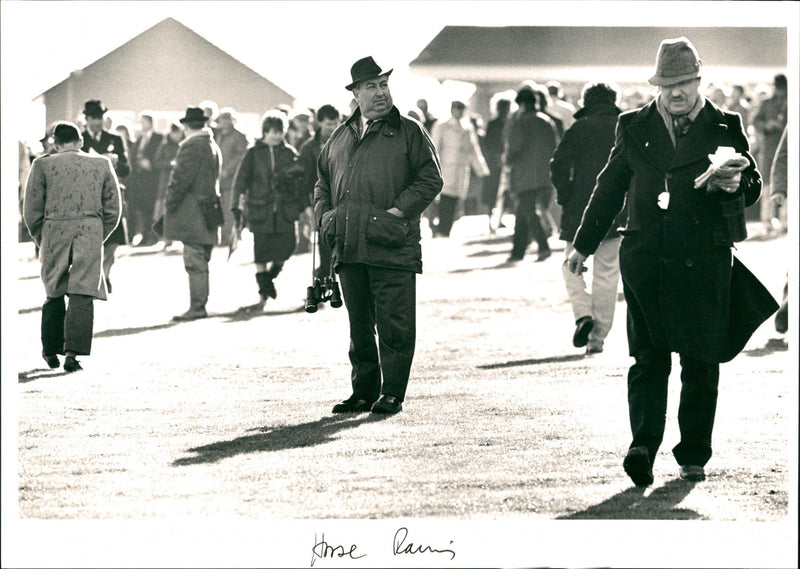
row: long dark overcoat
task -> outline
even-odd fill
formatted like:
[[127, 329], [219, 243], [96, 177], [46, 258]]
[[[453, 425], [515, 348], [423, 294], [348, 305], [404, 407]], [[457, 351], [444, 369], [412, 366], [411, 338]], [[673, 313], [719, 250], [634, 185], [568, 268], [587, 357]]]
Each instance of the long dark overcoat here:
[[[738, 114], [723, 112], [708, 100], [676, 150], [654, 101], [642, 108], [620, 115], [616, 131], [616, 141], [606, 166], [600, 174], [574, 241], [575, 248], [585, 256], [594, 252], [628, 196], [628, 217], [620, 252], [620, 267], [628, 310], [628, 334], [630, 354], [634, 356], [649, 347], [663, 348], [705, 361], [716, 362], [729, 361], [735, 354], [730, 346], [739, 344], [730, 337], [749, 332], [741, 329], [740, 322], [754, 323], [745, 315], [731, 314], [732, 244], [745, 237], [734, 230], [743, 224], [743, 209], [757, 201], [761, 190], [761, 178], [753, 159]], [[710, 164], [709, 156], [720, 146], [732, 147], [748, 158], [749, 166], [742, 172], [740, 188], [733, 194], [694, 189], [694, 181]], [[668, 190], [670, 197], [666, 211], [658, 206], [658, 195]]]

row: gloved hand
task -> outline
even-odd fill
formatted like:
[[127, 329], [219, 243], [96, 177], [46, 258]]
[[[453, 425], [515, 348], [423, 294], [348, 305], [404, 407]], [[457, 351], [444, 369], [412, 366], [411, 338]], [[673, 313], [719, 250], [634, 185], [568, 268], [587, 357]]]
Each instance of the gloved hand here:
[[232, 211], [234, 217], [235, 223], [238, 228], [241, 228], [243, 225], [243, 213], [241, 209], [235, 208]]

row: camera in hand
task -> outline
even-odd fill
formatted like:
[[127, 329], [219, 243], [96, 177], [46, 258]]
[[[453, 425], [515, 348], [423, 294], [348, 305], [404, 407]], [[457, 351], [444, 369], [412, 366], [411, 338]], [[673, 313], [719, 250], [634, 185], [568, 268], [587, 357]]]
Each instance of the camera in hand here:
[[318, 309], [318, 304], [330, 301], [331, 308], [339, 308], [343, 304], [340, 290], [338, 282], [334, 276], [327, 276], [322, 279], [315, 278], [312, 286], [307, 287], [307, 291], [305, 305], [305, 311], [308, 313], [315, 313]]

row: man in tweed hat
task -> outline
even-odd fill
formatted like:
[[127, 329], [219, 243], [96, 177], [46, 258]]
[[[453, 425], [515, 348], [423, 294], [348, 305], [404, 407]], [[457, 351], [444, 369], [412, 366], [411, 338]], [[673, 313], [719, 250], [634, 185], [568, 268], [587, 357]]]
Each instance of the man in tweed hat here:
[[[697, 50], [686, 37], [662, 41], [658, 52], [655, 73], [649, 81], [660, 89], [657, 98], [644, 107], [619, 115], [614, 146], [597, 182], [573, 242], [574, 250], [567, 262], [570, 270], [578, 275], [587, 257], [595, 252], [627, 198], [628, 218], [620, 248], [620, 269], [628, 311], [629, 354], [636, 359], [628, 374], [628, 401], [632, 441], [622, 465], [637, 487], [653, 483], [653, 463], [664, 434], [671, 352], [679, 353], [682, 383], [678, 416], [680, 440], [673, 450], [681, 478], [692, 481], [705, 479], [704, 467], [712, 455], [711, 438], [716, 409], [720, 362], [729, 361], [740, 351], [752, 333], [778, 306], [753, 276], [732, 258], [731, 246], [745, 238], [744, 209], [758, 200], [762, 185], [738, 114], [723, 112], [700, 93], [701, 63]], [[711, 156], [721, 147], [729, 147], [739, 154], [738, 166], [717, 171], [701, 184], [695, 180], [708, 171]], [[747, 302], [738, 302], [744, 287]]]

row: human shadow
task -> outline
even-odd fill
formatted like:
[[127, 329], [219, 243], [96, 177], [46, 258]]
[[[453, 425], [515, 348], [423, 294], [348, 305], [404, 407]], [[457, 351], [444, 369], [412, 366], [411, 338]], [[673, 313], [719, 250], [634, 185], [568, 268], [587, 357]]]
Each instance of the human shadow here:
[[19, 372], [18, 377], [18, 383], [22, 384], [37, 380], [38, 379], [52, 378], [66, 375], [69, 373], [61, 369], [36, 368], [29, 371]]
[[193, 456], [178, 459], [173, 462], [172, 466], [214, 463], [227, 458], [243, 454], [262, 452], [271, 452], [319, 445], [336, 440], [336, 434], [340, 431], [357, 427], [363, 424], [383, 420], [390, 415], [369, 414], [365, 415], [343, 414], [324, 418], [312, 422], [276, 427], [266, 426], [253, 429], [256, 433], [192, 448], [186, 452], [197, 453]]
[[494, 256], [503, 255], [507, 255], [509, 254], [507, 250], [496, 250], [485, 249], [476, 251], [465, 256], [472, 258], [478, 258]]
[[240, 309], [231, 312], [214, 315], [215, 317], [226, 318], [228, 323], [235, 322], [249, 321], [254, 318], [273, 316], [277, 316], [293, 314], [304, 312], [304, 305], [284, 310], [263, 310], [247, 311]]
[[463, 244], [467, 246], [478, 245], [489, 245], [501, 243], [512, 242], [512, 235], [494, 235], [481, 238], [473, 239], [464, 241]]
[[601, 519], [612, 520], [682, 520], [703, 519], [702, 515], [690, 509], [676, 507], [691, 491], [696, 483], [682, 480], [677, 478], [656, 489], [646, 497], [644, 488], [634, 486], [598, 504], [591, 506], [584, 510], [559, 517], [556, 519], [571, 520]]
[[742, 353], [750, 357], [761, 357], [769, 355], [776, 352], [788, 351], [788, 343], [782, 338], [770, 338], [763, 347], [747, 350]]
[[463, 268], [450, 270], [447, 274], [461, 274], [474, 272], [479, 271], [495, 270], [502, 269], [506, 269], [515, 267], [518, 263], [509, 261], [505, 261], [501, 263], [493, 266], [485, 267]]
[[476, 367], [479, 369], [495, 369], [511, 367], [545, 364], [552, 363], [578, 361], [585, 359], [585, 354], [572, 354], [570, 355], [564, 355], [533, 359], [519, 360], [490, 364], [480, 365]]
[[33, 313], [42, 311], [42, 307], [40, 306], [34, 306], [36, 307], [25, 308], [19, 309], [18, 312], [19, 315]]
[[170, 322], [150, 326], [132, 327], [125, 328], [111, 329], [98, 332], [94, 334], [94, 338], [102, 338], [122, 336], [139, 334], [140, 333], [152, 331], [169, 328], [179, 323], [177, 322]]

